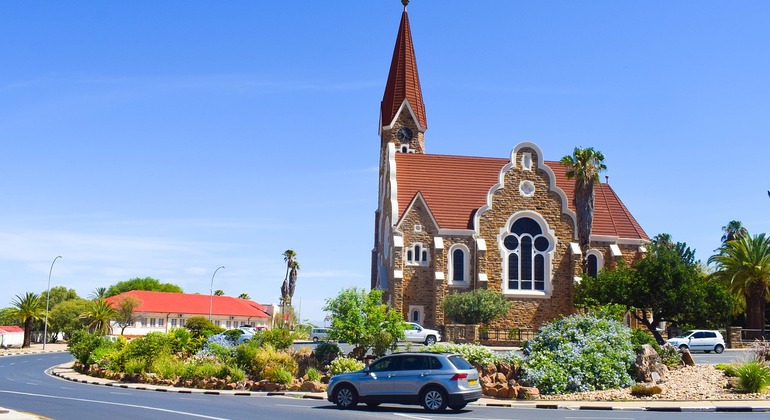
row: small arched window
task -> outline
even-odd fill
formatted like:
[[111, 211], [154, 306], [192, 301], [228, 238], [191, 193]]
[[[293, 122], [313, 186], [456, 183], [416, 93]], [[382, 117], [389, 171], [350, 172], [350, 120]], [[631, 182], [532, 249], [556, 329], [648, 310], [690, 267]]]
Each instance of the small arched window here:
[[421, 322], [420, 321], [420, 314], [419, 310], [414, 310], [412, 313], [411, 321], [417, 323]]
[[456, 244], [449, 248], [448, 258], [449, 256], [448, 265], [449, 275], [448, 280], [449, 284], [464, 286], [468, 286], [469, 280], [470, 280], [469, 251], [465, 245], [461, 244]]
[[427, 265], [429, 260], [429, 253], [428, 249], [424, 247], [421, 243], [416, 243], [407, 249], [406, 254], [406, 260], [407, 264], [414, 265]]
[[590, 249], [587, 253], [586, 258], [587, 270], [587, 274], [595, 279], [597, 277], [598, 273], [603, 267], [604, 263], [604, 259], [602, 253], [597, 249]]

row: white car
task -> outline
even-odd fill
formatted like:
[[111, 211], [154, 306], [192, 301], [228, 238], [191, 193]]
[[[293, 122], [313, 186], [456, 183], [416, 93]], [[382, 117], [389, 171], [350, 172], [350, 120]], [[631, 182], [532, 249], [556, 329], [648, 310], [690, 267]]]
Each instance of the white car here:
[[689, 330], [676, 337], [668, 340], [668, 344], [683, 350], [687, 349], [691, 351], [703, 351], [707, 353], [713, 351], [719, 354], [723, 352], [725, 348], [725, 342], [720, 332], [713, 330]]
[[416, 323], [408, 322], [406, 327], [404, 341], [423, 343], [427, 345], [433, 344], [441, 340], [440, 333], [436, 330], [424, 328]]

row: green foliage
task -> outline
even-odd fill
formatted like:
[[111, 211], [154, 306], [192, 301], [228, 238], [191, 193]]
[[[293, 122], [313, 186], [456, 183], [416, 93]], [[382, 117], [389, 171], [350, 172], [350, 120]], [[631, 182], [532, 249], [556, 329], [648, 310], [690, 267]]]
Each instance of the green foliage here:
[[104, 338], [98, 335], [90, 333], [84, 330], [74, 331], [68, 343], [68, 350], [78, 362], [84, 365], [88, 365], [89, 359], [92, 352], [106, 341]]
[[86, 311], [89, 301], [85, 299], [78, 298], [64, 301], [60, 303], [55, 307], [49, 311], [49, 331], [52, 333], [62, 332], [64, 335], [65, 340], [69, 340], [74, 332], [86, 328], [86, 321], [79, 316]]
[[273, 369], [267, 372], [266, 379], [273, 382], [285, 385], [290, 385], [294, 379], [292, 373], [282, 368], [276, 368], [278, 369]]
[[142, 304], [138, 299], [131, 296], [121, 297], [116, 303], [114, 319], [121, 328], [120, 334], [123, 335], [125, 328], [134, 324], [138, 317], [135, 313], [134, 310]]
[[713, 328], [728, 323], [734, 304], [734, 299], [720, 283], [710, 280], [700, 272], [692, 250], [684, 243], [670, 243], [666, 234], [660, 234], [648, 246], [648, 253], [631, 268], [621, 262], [616, 268], [601, 270], [596, 279], [585, 275], [575, 290], [575, 305], [590, 308], [598, 305], [617, 304], [629, 309], [636, 309], [644, 312], [638, 316], [635, 310], [631, 312], [655, 337], [659, 345], [665, 342], [655, 328], [662, 321], [675, 322], [679, 324], [690, 324], [703, 328]]
[[603, 304], [605, 305], [589, 306], [586, 307], [589, 313], [599, 318], [606, 318], [613, 319], [620, 322], [623, 322], [626, 311], [627, 313], [627, 309], [624, 305], [616, 304]]
[[723, 371], [723, 373], [727, 376], [733, 377], [737, 376], [737, 370], [739, 366], [740, 365], [734, 364], [720, 363], [715, 365], [715, 369]]
[[217, 334], [224, 331], [224, 329], [215, 325], [205, 317], [201, 316], [195, 316], [197, 317], [192, 317], [186, 320], [184, 328], [190, 332], [194, 338], [207, 338], [212, 335]]
[[145, 363], [141, 360], [132, 360], [130, 359], [125, 361], [123, 368], [123, 372], [128, 375], [137, 375], [142, 374], [146, 372], [146, 368]]
[[111, 360], [117, 352], [119, 348], [117, 343], [104, 339], [102, 339], [97, 347], [92, 350], [88, 357], [87, 364], [88, 365], [98, 364], [101, 368], [108, 368], [111, 364]]
[[365, 365], [360, 361], [356, 359], [342, 356], [335, 359], [329, 364], [328, 368], [328, 372], [332, 375], [340, 374], [341, 373], [358, 371], [363, 369]]
[[158, 375], [160, 378], [174, 380], [181, 376], [185, 368], [184, 362], [173, 356], [169, 355], [165, 355], [154, 360], [153, 361], [150, 367], [150, 371]]
[[418, 348], [415, 351], [428, 352], [455, 353], [461, 355], [464, 359], [473, 364], [477, 364], [483, 366], [501, 361], [517, 366], [521, 364], [521, 359], [512, 352], [494, 352], [487, 347], [475, 344], [458, 344], [452, 343], [438, 342], [431, 345]]
[[382, 291], [378, 290], [367, 291], [356, 288], [343, 289], [337, 297], [327, 299], [323, 310], [332, 313], [332, 329], [329, 334], [331, 339], [350, 343], [367, 351], [376, 345], [382, 343], [382, 331], [386, 332], [396, 339], [403, 339], [406, 326], [402, 314], [382, 303]]
[[632, 347], [630, 330], [619, 322], [605, 318], [597, 318], [591, 315], [573, 315], [553, 322], [543, 327], [535, 338], [529, 341], [524, 351], [527, 356], [523, 364], [523, 381], [539, 388], [542, 393], [549, 394], [588, 391], [628, 386], [634, 382], [629, 373], [634, 365], [635, 355]]
[[659, 355], [661, 351], [661, 346], [657, 343], [654, 337], [646, 330], [639, 328], [631, 328], [631, 340], [633, 347], [634, 352], [638, 353], [642, 349], [642, 345], [649, 344]]
[[320, 381], [322, 376], [322, 374], [317, 369], [313, 367], [309, 367], [306, 372], [306, 375], [307, 381]]
[[463, 324], [478, 324], [482, 323], [487, 324], [507, 314], [511, 306], [510, 302], [501, 293], [488, 289], [476, 289], [468, 292], [455, 292], [448, 295], [442, 304], [446, 316], [458, 323]]
[[313, 352], [313, 354], [318, 362], [323, 366], [327, 366], [332, 361], [338, 357], [342, 355], [342, 351], [336, 343], [324, 342], [317, 345]]
[[164, 292], [183, 293], [182, 289], [180, 286], [168, 283], [161, 283], [159, 280], [149, 277], [143, 278], [135, 278], [128, 280], [119, 282], [109, 287], [106, 294], [109, 297], [133, 290], [154, 291]]
[[144, 363], [144, 370], [149, 371], [152, 364], [155, 360], [162, 357], [171, 355], [171, 341], [169, 337], [166, 333], [158, 332], [151, 332], [146, 335], [135, 339], [129, 342], [125, 349], [126, 365], [129, 361], [140, 361]]
[[665, 365], [670, 369], [674, 369], [682, 365], [682, 356], [676, 347], [668, 344], [664, 344], [666, 345], [660, 346], [658, 353], [661, 359], [661, 363]]
[[[278, 351], [269, 344], [259, 347], [250, 343], [238, 347], [236, 359], [238, 364], [248, 373], [260, 379], [265, 379], [270, 371], [278, 369], [283, 369], [289, 372], [293, 375], [297, 372], [298, 365], [295, 359], [287, 351]], [[241, 348], [248, 349], [248, 351], [242, 351]], [[251, 358], [247, 357], [253, 354]]]
[[650, 386], [643, 384], [637, 384], [632, 386], [630, 391], [633, 396], [640, 397], [648, 397], [653, 395], [662, 394], [662, 389], [656, 385]]
[[262, 344], [268, 344], [278, 350], [284, 350], [289, 348], [293, 344], [295, 336], [294, 332], [287, 328], [275, 328], [256, 333], [261, 335]]
[[376, 357], [380, 357], [386, 354], [388, 350], [395, 350], [397, 344], [392, 334], [387, 331], [380, 331], [374, 333], [372, 338], [372, 352]]
[[770, 387], [770, 367], [754, 360], [751, 360], [740, 365], [735, 372], [738, 379], [738, 390], [744, 393], [759, 393]]
[[206, 337], [202, 336], [196, 336], [185, 328], [174, 328], [169, 331], [168, 335], [170, 348], [172, 353], [179, 353], [187, 355], [197, 353], [202, 350], [203, 346], [205, 343]]

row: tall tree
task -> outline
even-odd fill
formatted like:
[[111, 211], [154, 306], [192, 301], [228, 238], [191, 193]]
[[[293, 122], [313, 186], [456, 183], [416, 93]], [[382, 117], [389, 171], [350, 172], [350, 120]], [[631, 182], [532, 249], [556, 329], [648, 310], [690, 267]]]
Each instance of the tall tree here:
[[108, 289], [105, 287], [96, 287], [91, 293], [89, 296], [89, 299], [94, 300], [101, 298], [106, 298], [109, 296], [107, 295]]
[[23, 295], [17, 295], [12, 302], [13, 310], [13, 316], [23, 324], [24, 334], [22, 347], [30, 347], [31, 343], [31, 335], [33, 322], [43, 318], [45, 314], [45, 301], [41, 299], [38, 294], [31, 292], [27, 292]]
[[663, 321], [680, 324], [689, 324], [711, 328], [721, 326], [729, 320], [735, 301], [725, 287], [719, 283], [711, 280], [699, 271], [693, 250], [684, 243], [669, 244], [664, 238], [655, 237], [648, 246], [648, 253], [631, 268], [621, 262], [615, 269], [603, 269], [596, 278], [584, 275], [575, 292], [575, 303], [579, 306], [589, 307], [599, 305], [616, 304], [623, 305], [641, 324], [645, 326], [660, 344], [664, 342], [656, 327]]
[[138, 316], [134, 310], [142, 304], [138, 299], [130, 296], [121, 298], [117, 303], [115, 318], [116, 322], [121, 329], [120, 335], [124, 335], [125, 328], [134, 324], [138, 318]]
[[716, 270], [711, 276], [725, 283], [730, 291], [744, 300], [746, 307], [746, 325], [748, 329], [761, 330], [764, 334], [765, 326], [765, 310], [766, 302], [770, 294], [770, 238], [763, 233], [752, 237], [747, 233], [724, 243], [717, 253], [709, 258], [709, 263], [716, 263]]
[[722, 243], [733, 240], [739, 237], [748, 235], [748, 231], [742, 224], [742, 222], [736, 220], [732, 220], [726, 225], [722, 227], [723, 235], [721, 239]]
[[288, 249], [282, 254], [286, 263], [286, 272], [284, 280], [281, 287], [281, 298], [282, 306], [290, 306], [291, 304], [292, 293], [291, 292], [289, 276], [295, 261], [296, 253], [293, 249]]
[[[67, 300], [78, 299], [79, 297], [74, 289], [69, 288], [69, 289], [64, 286], [55, 286], [50, 289], [49, 310], [53, 308], [57, 305]], [[42, 300], [46, 301], [48, 294], [47, 290], [40, 294]]]
[[85, 328], [86, 324], [84, 319], [79, 316], [86, 311], [91, 301], [85, 299], [79, 298], [65, 301], [59, 304], [49, 312], [49, 326], [48, 330], [52, 337], [58, 337], [59, 333], [63, 334], [65, 341], [69, 339], [75, 331]]
[[125, 281], [119, 282], [109, 287], [107, 291], [107, 297], [109, 297], [133, 290], [154, 291], [180, 293], [184, 293], [180, 286], [169, 283], [161, 283], [159, 280], [149, 277], [143, 278], [135, 278]]
[[90, 303], [84, 313], [79, 316], [87, 320], [88, 324], [88, 328], [90, 332], [102, 335], [106, 335], [112, 332], [111, 322], [110, 321], [116, 317], [116, 310], [111, 304], [104, 299], [96, 299]]
[[585, 273], [587, 262], [586, 258], [589, 248], [594, 212], [594, 185], [599, 182], [599, 173], [607, 169], [604, 160], [604, 155], [591, 147], [585, 148], [575, 147], [572, 155], [566, 155], [560, 161], [567, 169], [566, 175], [568, 179], [575, 178], [574, 204], [576, 209], [578, 242], [583, 256], [582, 268]]

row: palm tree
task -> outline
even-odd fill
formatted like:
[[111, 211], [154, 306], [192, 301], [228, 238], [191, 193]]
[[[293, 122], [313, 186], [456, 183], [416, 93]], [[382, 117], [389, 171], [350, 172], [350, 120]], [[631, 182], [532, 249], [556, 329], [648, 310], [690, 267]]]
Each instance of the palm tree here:
[[88, 328], [90, 332], [105, 335], [112, 333], [111, 320], [117, 317], [117, 313], [112, 304], [101, 298], [99, 298], [91, 302], [86, 310], [80, 317], [88, 320]]
[[285, 277], [281, 287], [281, 298], [282, 306], [291, 306], [291, 301], [292, 295], [290, 286], [289, 275], [292, 269], [294, 263], [294, 259], [297, 255], [295, 251], [291, 249], [288, 249], [282, 254], [287, 265]]
[[[573, 154], [564, 156], [560, 161], [567, 169], [566, 175], [568, 179], [575, 178], [574, 204], [576, 209], [578, 242], [583, 256], [587, 256], [594, 213], [594, 185], [599, 182], [599, 173], [607, 169], [604, 163], [604, 155], [591, 147], [585, 148], [575, 147]], [[586, 271], [587, 260], [583, 258], [583, 271]]]
[[735, 220], [731, 220], [727, 225], [722, 227], [723, 235], [721, 239], [723, 243], [728, 241], [733, 240], [740, 236], [744, 236], [748, 235], [747, 229], [742, 225], [742, 222]]
[[108, 297], [107, 294], [108, 289], [105, 287], [98, 287], [94, 289], [94, 290], [89, 296], [90, 299], [94, 300], [102, 298], [103, 299]]
[[295, 291], [298, 274], [298, 271], [300, 268], [298, 261], [294, 260], [291, 264], [291, 269], [289, 275], [289, 301], [291, 304]]
[[31, 343], [31, 337], [32, 327], [35, 320], [39, 320], [43, 318], [45, 314], [45, 309], [44, 302], [37, 293], [27, 292], [22, 296], [18, 294], [12, 302], [12, 313], [13, 317], [20, 320], [24, 327], [24, 334], [22, 347], [30, 347]]
[[716, 271], [712, 273], [713, 277], [725, 283], [730, 291], [745, 301], [746, 309], [746, 323], [748, 329], [761, 330], [764, 334], [765, 320], [765, 305], [770, 292], [770, 238], [763, 233], [752, 237], [747, 233], [724, 243], [717, 254], [710, 257], [708, 261], [716, 264]]

